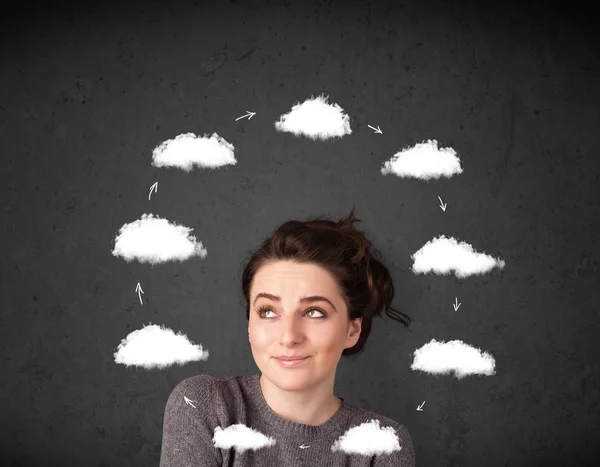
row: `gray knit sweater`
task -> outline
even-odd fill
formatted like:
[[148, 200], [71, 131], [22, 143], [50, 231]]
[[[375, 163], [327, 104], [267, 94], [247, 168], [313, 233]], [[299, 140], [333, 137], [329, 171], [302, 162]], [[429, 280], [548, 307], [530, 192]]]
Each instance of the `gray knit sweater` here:
[[[342, 398], [342, 405], [330, 419], [318, 426], [302, 424], [284, 419], [271, 410], [263, 396], [259, 380], [260, 374], [219, 379], [208, 375], [197, 375], [181, 381], [170, 394], [165, 407], [160, 467], [309, 467], [385, 467], [416, 466], [411, 436], [404, 426], [388, 418], [350, 404]], [[374, 438], [366, 438], [368, 432], [360, 430], [365, 427], [376, 427], [380, 430]]]

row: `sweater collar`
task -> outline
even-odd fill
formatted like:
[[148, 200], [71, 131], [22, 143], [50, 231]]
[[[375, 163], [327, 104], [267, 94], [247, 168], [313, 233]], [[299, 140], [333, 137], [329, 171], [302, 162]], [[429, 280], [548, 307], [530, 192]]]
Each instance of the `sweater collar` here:
[[329, 438], [333, 433], [346, 431], [352, 414], [352, 406], [340, 397], [342, 404], [338, 409], [327, 421], [320, 425], [316, 426], [304, 424], [288, 420], [280, 416], [273, 411], [265, 400], [260, 383], [260, 374], [243, 376], [247, 381], [247, 385], [252, 403], [262, 417], [279, 433], [287, 434], [296, 438], [300, 436], [309, 437]]

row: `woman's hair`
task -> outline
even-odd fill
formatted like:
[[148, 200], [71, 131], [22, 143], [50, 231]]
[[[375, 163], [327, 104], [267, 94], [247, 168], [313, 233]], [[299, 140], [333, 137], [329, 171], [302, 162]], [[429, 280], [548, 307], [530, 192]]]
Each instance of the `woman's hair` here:
[[361, 220], [354, 217], [354, 207], [348, 217], [335, 222], [319, 217], [305, 221], [291, 220], [280, 225], [260, 246], [249, 258], [242, 274], [242, 286], [245, 302], [247, 318], [250, 318], [250, 286], [255, 274], [262, 266], [282, 260], [319, 265], [331, 273], [336, 279], [347, 307], [350, 320], [363, 317], [360, 338], [354, 346], [343, 351], [342, 357], [361, 353], [370, 333], [373, 318], [380, 315], [383, 308], [389, 317], [408, 326], [411, 320], [408, 316], [391, 307], [394, 294], [394, 288], [389, 270], [374, 256], [381, 257], [380, 252], [374, 248], [363, 232], [354, 228], [353, 223]]

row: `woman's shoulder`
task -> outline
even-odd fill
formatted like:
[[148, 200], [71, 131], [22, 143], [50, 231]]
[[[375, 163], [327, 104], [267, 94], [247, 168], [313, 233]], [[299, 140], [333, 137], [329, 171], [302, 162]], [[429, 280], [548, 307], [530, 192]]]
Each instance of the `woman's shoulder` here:
[[391, 418], [372, 411], [354, 406], [354, 415], [351, 420], [350, 424], [350, 428], [355, 428], [360, 427], [361, 434], [370, 439], [376, 439], [382, 442], [386, 449], [390, 449], [391, 456], [385, 465], [400, 465], [415, 466], [415, 459], [414, 448], [412, 438], [406, 426], [399, 422]]
[[237, 419], [240, 412], [243, 412], [243, 405], [247, 402], [242, 391], [247, 377], [242, 376], [224, 377], [219, 377], [207, 374], [197, 374], [181, 380], [173, 389], [169, 397], [167, 405], [167, 410], [190, 410], [190, 407], [196, 410], [201, 417], [208, 417], [215, 426], [224, 424], [229, 425], [229, 421]]
[[392, 427], [397, 432], [400, 437], [410, 439], [410, 435], [408, 429], [401, 423], [391, 418], [370, 410], [350, 404], [347, 404], [352, 408], [354, 413], [351, 420], [352, 425], [356, 426], [364, 424], [373, 424], [383, 429], [387, 427]]
[[213, 376], [206, 374], [197, 374], [186, 378], [181, 381], [174, 387], [173, 391], [183, 391], [181, 390], [190, 391], [198, 391], [203, 392], [211, 387], [215, 378]]
[[184, 393], [188, 393], [207, 396], [216, 392], [221, 392], [231, 385], [231, 382], [240, 378], [236, 376], [226, 377], [218, 377], [207, 374], [197, 374], [186, 378], [178, 383], [173, 389], [173, 393], [179, 394]]

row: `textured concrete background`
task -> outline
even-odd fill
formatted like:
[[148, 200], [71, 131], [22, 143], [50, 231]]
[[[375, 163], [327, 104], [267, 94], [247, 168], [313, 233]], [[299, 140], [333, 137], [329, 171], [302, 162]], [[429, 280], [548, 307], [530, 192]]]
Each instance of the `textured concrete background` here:
[[[552, 7], [432, 3], [290, 2], [145, 3], [137, 7], [88, 4], [51, 10], [24, 6], [3, 14], [0, 46], [1, 192], [0, 227], [2, 232], [0, 349], [1, 465], [57, 465], [115, 466], [158, 465], [164, 405], [172, 388], [184, 378], [202, 372], [220, 376], [257, 373], [249, 348], [240, 281], [242, 259], [278, 224], [292, 218], [345, 214], [353, 206], [395, 280], [395, 306], [412, 317], [411, 332], [392, 320], [376, 321], [363, 355], [340, 363], [335, 393], [404, 424], [412, 434], [418, 466], [582, 466], [598, 459], [599, 393], [598, 332], [600, 261], [598, 250], [599, 150], [599, 59], [589, 10]], [[151, 267], [111, 256], [118, 228], [149, 212], [190, 227], [209, 252], [206, 258]], [[210, 360], [153, 372], [116, 365], [113, 355], [122, 338], [150, 322], [181, 332], [210, 351]], [[452, 276], [414, 276], [410, 255], [439, 234], [453, 236], [507, 262], [504, 270], [459, 280]], [[489, 377], [433, 377], [409, 370], [413, 351], [432, 339], [459, 339], [493, 354], [497, 374]], [[158, 169], [150, 165], [152, 148], [185, 132], [220, 135], [235, 146], [238, 164], [215, 170]], [[324, 92], [351, 117], [352, 136], [320, 143], [275, 131], [273, 123], [295, 103]], [[429, 138], [458, 151], [464, 174], [429, 182], [380, 175], [381, 165], [399, 150]], [[143, 306], [134, 290], [138, 281], [144, 286]], [[156, 180], [160, 186], [149, 202], [147, 193]], [[251, 120], [234, 120], [248, 111], [257, 112]], [[384, 134], [375, 134], [367, 125], [380, 126]], [[438, 195], [449, 207], [440, 210]], [[455, 296], [463, 305], [454, 312]]]

